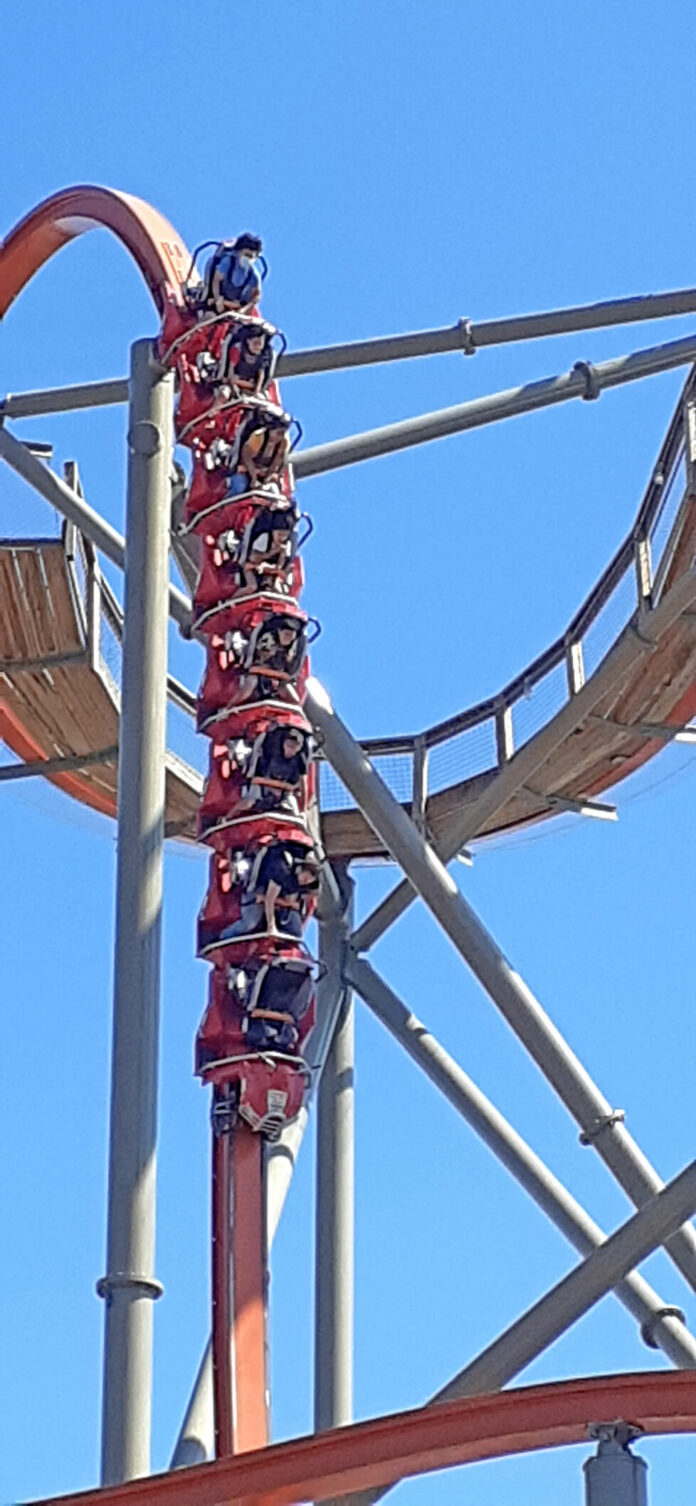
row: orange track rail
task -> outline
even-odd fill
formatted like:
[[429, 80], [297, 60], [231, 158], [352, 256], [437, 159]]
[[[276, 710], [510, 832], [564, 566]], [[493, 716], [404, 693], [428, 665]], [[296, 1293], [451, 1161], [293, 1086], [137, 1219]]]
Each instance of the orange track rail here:
[[216, 1458], [264, 1448], [268, 1442], [268, 1415], [266, 1397], [265, 1246], [262, 1137], [240, 1123], [233, 1130], [213, 1135], [213, 1191], [212, 1290], [213, 1378]]
[[[146, 202], [127, 194], [97, 186], [84, 185], [63, 190], [37, 205], [0, 243], [0, 319], [36, 272], [62, 247], [93, 228], [110, 229], [133, 256], [151, 292], [159, 314], [166, 296], [178, 303], [182, 302], [181, 285], [190, 265], [190, 253], [178, 233], [162, 215]], [[116, 802], [94, 791], [77, 773], [48, 775], [61, 790], [104, 814], [116, 816]], [[9, 747], [24, 760], [49, 756], [32, 740], [2, 702], [0, 732]]]
[[448, 1467], [548, 1448], [588, 1442], [588, 1424], [624, 1419], [655, 1435], [696, 1432], [696, 1372], [631, 1373], [575, 1380], [464, 1399], [391, 1416], [256, 1451], [247, 1455], [134, 1481], [120, 1487], [51, 1499], [42, 1506], [234, 1506], [287, 1506], [387, 1484], [403, 1478]]
[[147, 282], [159, 313], [163, 311], [165, 295], [181, 303], [181, 285], [189, 266], [190, 256], [184, 243], [169, 222], [153, 207], [136, 197], [110, 189], [85, 185], [64, 190], [43, 201], [19, 222], [0, 245], [0, 317], [4, 316], [11, 304], [30, 279], [53, 254], [76, 237], [94, 228], [110, 229], [130, 252]]
[[268, 1425], [266, 1363], [266, 1271], [263, 1157], [263, 1138], [241, 1122], [232, 1133], [231, 1154], [232, 1186], [234, 1201], [232, 1224], [233, 1319], [232, 1325], [235, 1368], [234, 1387], [234, 1414], [232, 1451], [236, 1454], [264, 1448], [269, 1442]]

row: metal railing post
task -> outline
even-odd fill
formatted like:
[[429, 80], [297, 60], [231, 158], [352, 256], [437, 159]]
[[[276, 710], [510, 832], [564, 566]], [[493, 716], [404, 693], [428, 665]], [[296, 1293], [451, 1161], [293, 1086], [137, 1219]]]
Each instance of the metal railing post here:
[[152, 342], [140, 339], [132, 348], [130, 407], [122, 703], [118, 794], [118, 846], [107, 1249], [107, 1272], [97, 1286], [106, 1303], [102, 1435], [102, 1484], [113, 1484], [149, 1473], [152, 1367], [152, 1302], [162, 1291], [154, 1276], [156, 1136], [163, 850], [164, 837], [168, 602], [169, 498], [173, 386], [172, 374], [161, 375], [151, 362]]

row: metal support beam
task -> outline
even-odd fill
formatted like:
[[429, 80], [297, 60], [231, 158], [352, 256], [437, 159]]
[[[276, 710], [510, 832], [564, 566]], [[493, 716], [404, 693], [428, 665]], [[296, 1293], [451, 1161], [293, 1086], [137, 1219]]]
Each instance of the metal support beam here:
[[[327, 695], [315, 679], [309, 679], [305, 709], [322, 738], [324, 753], [363, 813], [499, 1010], [583, 1130], [594, 1129], [597, 1121], [612, 1115], [612, 1108], [516, 970], [511, 965], [461, 894], [432, 847], [425, 841], [336, 714]], [[622, 1123], [608, 1122], [592, 1143], [635, 1205], [640, 1207], [659, 1191], [663, 1183]], [[691, 1285], [696, 1289], [696, 1232], [689, 1225], [669, 1239], [668, 1252]]]
[[[527, 412], [535, 411], [573, 399], [588, 398], [588, 363], [577, 363], [583, 368], [481, 398], [334, 441], [299, 452], [292, 460], [296, 478], [307, 477], [483, 426]], [[696, 339], [692, 337], [636, 352], [591, 367], [593, 394], [696, 361]]]
[[[469, 355], [481, 348], [586, 330], [678, 316], [696, 311], [696, 290], [688, 289], [609, 301], [559, 310], [474, 323], [463, 317], [453, 326], [285, 353], [278, 360], [277, 375], [286, 377], [459, 351]], [[0, 400], [0, 418], [16, 418], [123, 403], [129, 399], [127, 378], [118, 378], [10, 395]]]
[[324, 984], [341, 1002], [317, 1094], [317, 1153], [315, 1275], [314, 1427], [317, 1432], [352, 1422], [353, 1388], [354, 1229], [354, 1016], [352, 990], [344, 985], [343, 972], [346, 944], [352, 925], [352, 882], [344, 876], [346, 905], [343, 916], [319, 923], [319, 957], [326, 970]]
[[598, 1439], [597, 1454], [583, 1464], [585, 1478], [585, 1506], [648, 1506], [647, 1487], [647, 1465], [645, 1460], [630, 1453], [630, 1441], [641, 1436], [643, 1429], [624, 1422], [614, 1422], [606, 1424], [590, 1424], [589, 1430], [590, 1436]]
[[[611, 648], [600, 666], [553, 718], [513, 756], [491, 781], [480, 796], [458, 816], [453, 815], [447, 831], [437, 846], [438, 857], [445, 863], [450, 862], [466, 843], [476, 837], [515, 794], [541, 770], [552, 752], [585, 721], [606, 696], [618, 690], [642, 658], [646, 648], [628, 626]], [[416, 898], [415, 890], [407, 879], [398, 884], [361, 924], [353, 938], [353, 945], [360, 951], [369, 949]], [[658, 640], [696, 601], [696, 570], [692, 569], [683, 575], [648, 614], [653, 634]]]
[[614, 821], [618, 820], [618, 812], [615, 806], [588, 798], [581, 797], [577, 799], [554, 793], [535, 790], [525, 784], [520, 792], [552, 808], [587, 817]]
[[9, 394], [0, 401], [0, 418], [12, 418], [16, 419], [43, 414], [76, 410], [124, 403], [128, 401], [128, 378], [119, 378], [18, 394]]
[[696, 742], [696, 727], [690, 725], [650, 723], [641, 722], [629, 724], [617, 720], [609, 716], [596, 715], [592, 713], [587, 719], [593, 722], [628, 734], [645, 738], [649, 740], [658, 739], [667, 742], [672, 741], [691, 744]]
[[[331, 985], [327, 976], [319, 982], [317, 1001], [317, 1021], [309, 1041], [309, 1053], [313, 1070], [312, 1083], [308, 1097], [298, 1117], [284, 1129], [278, 1141], [266, 1149], [266, 1223], [269, 1252], [272, 1246], [308, 1121], [310, 1103], [324, 1067], [344, 994]], [[209, 1342], [203, 1354], [171, 1460], [171, 1467], [175, 1469], [204, 1462], [214, 1457], [213, 1385], [211, 1346]], [[325, 864], [318, 917], [328, 922], [340, 912], [340, 892], [330, 865]]]
[[69, 755], [29, 762], [0, 766], [0, 783], [31, 777], [47, 777], [55, 773], [62, 773], [112, 761], [118, 758], [118, 744], [109, 748], [84, 754]]
[[41, 656], [29, 657], [22, 659], [0, 661], [0, 674], [11, 674], [45, 669], [49, 670], [70, 663], [86, 663], [88, 656], [88, 650], [84, 648], [73, 650], [67, 650]]
[[560, 310], [475, 323], [462, 318], [453, 326], [320, 348], [285, 353], [278, 362], [278, 376], [286, 377], [459, 351], [471, 355], [480, 348], [684, 314], [696, 311], [696, 290], [689, 289], [662, 294], [634, 297]]
[[140, 340], [132, 348], [122, 700], [119, 774], [116, 924], [107, 1246], [107, 1273], [97, 1288], [106, 1300], [101, 1483], [111, 1484], [149, 1473], [152, 1352], [152, 1300], [162, 1291], [154, 1276], [155, 1190], [162, 884], [165, 795], [169, 467], [171, 452], [173, 377], [153, 368], [151, 341]]
[[[93, 509], [60, 477], [32, 455], [27, 448], [6, 429], [0, 426], [0, 457], [52, 506], [76, 526], [109, 559], [120, 568], [124, 569], [126, 547], [125, 540], [112, 525]], [[191, 602], [176, 586], [168, 585], [170, 614], [185, 632], [191, 626]], [[167, 507], [170, 499], [170, 478], [167, 474]], [[169, 513], [167, 519], [167, 542], [169, 547]]]
[[[606, 1234], [435, 1038], [368, 963], [348, 951], [345, 969], [346, 977], [379, 1020], [486, 1145], [580, 1254], [586, 1255], [606, 1241]], [[614, 1293], [641, 1326], [641, 1335], [651, 1346], [656, 1343], [677, 1367], [696, 1369], [696, 1339], [687, 1331], [683, 1319], [634, 1271], [617, 1286]]]
[[[551, 1343], [587, 1312], [638, 1264], [661, 1243], [666, 1243], [671, 1231], [696, 1210], [696, 1162], [692, 1162], [639, 1212], [635, 1214], [568, 1275], [536, 1303], [432, 1398], [430, 1405], [501, 1390]], [[350, 1494], [345, 1500], [349, 1506], [371, 1506], [389, 1492], [390, 1484]]]

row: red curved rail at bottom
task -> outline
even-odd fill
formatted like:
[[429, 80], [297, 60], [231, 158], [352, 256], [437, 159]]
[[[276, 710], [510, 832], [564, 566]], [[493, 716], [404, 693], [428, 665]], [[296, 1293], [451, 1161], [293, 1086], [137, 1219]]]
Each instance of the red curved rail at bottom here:
[[589, 1444], [588, 1424], [625, 1419], [653, 1436], [696, 1432], [696, 1372], [652, 1372], [579, 1379], [474, 1397], [381, 1418], [231, 1458], [134, 1481], [115, 1488], [50, 1499], [40, 1506], [219, 1506], [234, 1501], [236, 1506], [288, 1506], [391, 1483], [409, 1476], [473, 1462], [577, 1443]]

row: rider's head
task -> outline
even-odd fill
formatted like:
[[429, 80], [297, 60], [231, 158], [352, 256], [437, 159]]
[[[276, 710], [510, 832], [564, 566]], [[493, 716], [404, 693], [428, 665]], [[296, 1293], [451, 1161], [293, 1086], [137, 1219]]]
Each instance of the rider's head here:
[[304, 743], [304, 735], [298, 728], [288, 728], [285, 733], [282, 744], [282, 752], [284, 757], [289, 758], [293, 757], [302, 750]]
[[249, 232], [244, 232], [236, 237], [232, 244], [232, 248], [236, 252], [249, 255], [254, 257], [262, 253], [263, 245], [261, 238]]
[[320, 880], [320, 864], [316, 853], [311, 849], [298, 860], [295, 872], [298, 883], [303, 889], [318, 888]]

